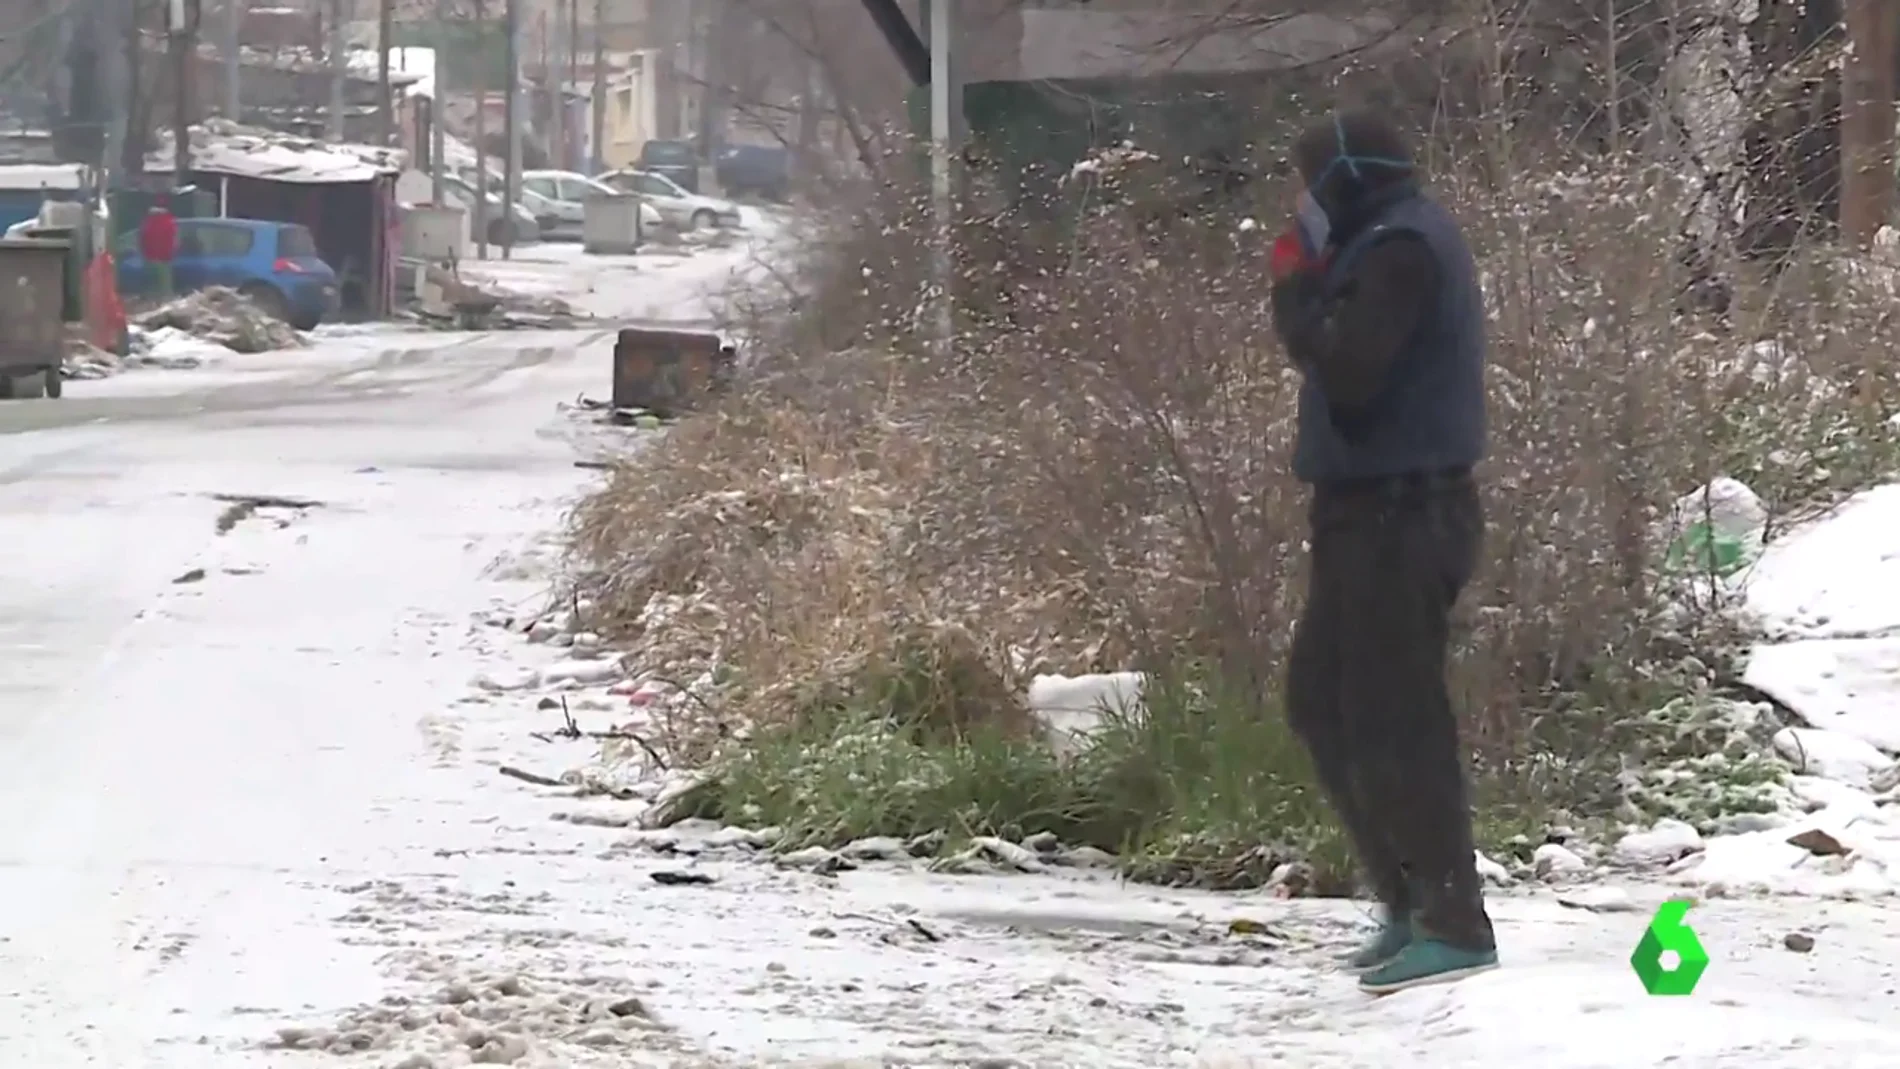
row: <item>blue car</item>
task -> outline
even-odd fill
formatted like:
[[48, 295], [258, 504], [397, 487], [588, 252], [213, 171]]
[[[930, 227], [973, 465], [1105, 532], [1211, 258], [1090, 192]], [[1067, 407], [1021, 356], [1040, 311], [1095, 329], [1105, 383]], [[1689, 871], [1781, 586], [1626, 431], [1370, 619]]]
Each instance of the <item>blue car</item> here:
[[[213, 286], [227, 286], [247, 296], [261, 309], [301, 330], [312, 329], [337, 311], [339, 299], [338, 277], [332, 267], [320, 258], [312, 233], [302, 225], [262, 220], [222, 218], [178, 218], [178, 249], [173, 265], [173, 289], [178, 295]], [[158, 280], [149, 263], [140, 255], [137, 229], [121, 237], [114, 247], [118, 284], [122, 295], [150, 295]]]

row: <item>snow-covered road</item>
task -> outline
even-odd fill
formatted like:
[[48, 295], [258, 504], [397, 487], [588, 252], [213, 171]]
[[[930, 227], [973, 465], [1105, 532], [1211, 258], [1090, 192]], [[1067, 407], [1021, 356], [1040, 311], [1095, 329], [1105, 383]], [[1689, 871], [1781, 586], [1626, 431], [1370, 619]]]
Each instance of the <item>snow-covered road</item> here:
[[[470, 680], [548, 651], [481, 621], [509, 608], [538, 612], [549, 579], [546, 534], [589, 474], [573, 467], [578, 426], [556, 403], [606, 391], [608, 338], [586, 333], [362, 336], [207, 373], [77, 384], [68, 401], [0, 410], [0, 974], [0, 1067], [135, 1069], [429, 1069], [478, 1063], [547, 1067], [964, 1064], [1052, 1066], [1279, 1065], [1295, 1069], [1454, 1068], [1492, 1061], [1576, 1069], [1900, 1066], [1900, 915], [1890, 905], [1764, 897], [1709, 899], [1690, 916], [1715, 961], [1693, 998], [1645, 997], [1626, 963], [1648, 913], [1565, 909], [1549, 891], [1500, 892], [1496, 903], [1507, 968], [1451, 988], [1367, 1001], [1332, 963], [1363, 918], [1357, 905], [1125, 888], [1098, 876], [938, 877], [883, 863], [829, 877], [771, 867], [714, 829], [647, 835], [623, 827], [636, 803], [574, 800], [499, 775], [502, 763], [551, 774], [584, 761], [589, 743], [534, 740], [558, 721], [531, 693], [481, 693]], [[220, 495], [269, 495], [308, 504], [247, 509]], [[668, 886], [654, 872], [711, 875], [711, 885]], [[1815, 937], [1804, 954], [1782, 945], [1796, 929]], [[1634, 900], [1650, 908], [1664, 892], [1637, 885]]]
[[[351, 951], [314, 921], [345, 911], [339, 884], [430, 871], [436, 851], [484, 834], [411, 786], [427, 764], [418, 725], [467, 681], [467, 661], [454, 658], [471, 611], [485, 604], [481, 570], [546, 527], [577, 479], [571, 444], [541, 432], [557, 419], [552, 402], [604, 389], [607, 349], [596, 335], [421, 336], [404, 340], [401, 360], [372, 355], [358, 365], [167, 399], [167, 406], [81, 426], [0, 436], [0, 644], [7, 666], [0, 689], [0, 944], [0, 1064], [190, 1065], [201, 1061], [150, 1045], [180, 1028], [188, 1038], [215, 1018], [254, 1036], [266, 1023], [231, 1016], [237, 1008], [342, 1004], [374, 988], [372, 951]], [[264, 508], [245, 516], [215, 495], [269, 495], [315, 502], [309, 509]]]

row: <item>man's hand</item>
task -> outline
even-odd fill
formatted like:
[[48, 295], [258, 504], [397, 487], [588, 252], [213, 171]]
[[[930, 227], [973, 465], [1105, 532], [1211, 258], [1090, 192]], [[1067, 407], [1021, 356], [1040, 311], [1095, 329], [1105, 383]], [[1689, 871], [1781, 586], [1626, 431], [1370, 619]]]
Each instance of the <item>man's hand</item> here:
[[[1273, 282], [1270, 294], [1273, 323], [1287, 350], [1289, 357], [1297, 368], [1308, 370], [1300, 355], [1307, 347], [1303, 343], [1323, 314], [1323, 280], [1318, 266], [1308, 261], [1299, 247], [1297, 236], [1288, 234], [1275, 244], [1271, 267]], [[1282, 243], [1289, 238], [1294, 242], [1293, 260], [1283, 253]]]
[[1310, 269], [1311, 265], [1302, 240], [1296, 232], [1290, 230], [1278, 236], [1271, 247], [1269, 269], [1272, 280], [1276, 285], [1290, 279], [1299, 272]]
[[1332, 287], [1322, 286], [1318, 272], [1303, 271], [1272, 288], [1274, 324], [1296, 368], [1317, 379], [1337, 417], [1348, 416], [1377, 398], [1418, 325], [1429, 312], [1439, 284], [1438, 266], [1428, 247], [1416, 236], [1400, 233], [1386, 237], [1362, 252], [1345, 278], [1334, 279]]

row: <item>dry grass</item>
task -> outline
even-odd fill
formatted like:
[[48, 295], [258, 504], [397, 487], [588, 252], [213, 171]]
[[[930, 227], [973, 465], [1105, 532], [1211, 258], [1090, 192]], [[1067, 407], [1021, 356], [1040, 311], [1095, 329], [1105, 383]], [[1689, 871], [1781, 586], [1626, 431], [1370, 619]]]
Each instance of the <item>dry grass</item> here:
[[[592, 596], [660, 676], [711, 681], [670, 742], [687, 757], [705, 757], [736, 730], [798, 721], [812, 712], [814, 688], [845, 694], [943, 636], [990, 668], [981, 701], [1017, 733], [1022, 709], [1009, 694], [1031, 670], [1179, 669], [1245, 684], [1249, 717], [1271, 700], [1298, 596], [1305, 497], [1285, 471], [1296, 383], [1272, 336], [1261, 283], [1268, 228], [1236, 228], [1239, 212], [1183, 220], [1129, 209], [1107, 170], [1061, 234], [1003, 217], [968, 228], [960, 271], [966, 304], [956, 355], [944, 358], [919, 343], [927, 231], [912, 205], [881, 197], [814, 245], [792, 308], [763, 327], [760, 372], [720, 408], [683, 424], [576, 511], [573, 533]], [[1519, 173], [1506, 191], [1463, 185], [1455, 172], [1436, 185], [1467, 221], [1493, 304], [1493, 457], [1483, 469], [1492, 534], [1489, 562], [1466, 600], [1469, 626], [1456, 674], [1481, 764], [1575, 799], [1607, 791], [1622, 730], [1666, 697], [1725, 683], [1715, 632], [1660, 616], [1659, 523], [1676, 497], [1723, 473], [1749, 482], [1780, 515], [1884, 476], [1895, 457], [1892, 290], [1881, 271], [1847, 271], [1825, 256], [1778, 273], [1737, 264], [1738, 292], [1728, 315], [1683, 314], [1678, 296], [1690, 285], [1669, 241], [1681, 199], [1670, 174], [1634, 166], [1571, 175]], [[940, 693], [927, 704], [963, 727], [978, 714]]]

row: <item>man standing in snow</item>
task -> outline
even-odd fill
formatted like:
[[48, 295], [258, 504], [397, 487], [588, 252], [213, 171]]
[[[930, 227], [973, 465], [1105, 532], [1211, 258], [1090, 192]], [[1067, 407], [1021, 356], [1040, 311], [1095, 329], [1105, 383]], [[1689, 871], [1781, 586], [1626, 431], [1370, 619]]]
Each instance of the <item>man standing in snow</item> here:
[[155, 199], [140, 227], [139, 242], [141, 256], [147, 263], [151, 272], [155, 295], [159, 301], [168, 300], [173, 294], [173, 264], [177, 248], [177, 222], [170, 210], [166, 198], [162, 195]]
[[1472, 469], [1486, 450], [1485, 311], [1475, 263], [1456, 221], [1419, 187], [1409, 146], [1390, 122], [1377, 114], [1347, 112], [1325, 120], [1298, 139], [1293, 160], [1303, 181], [1294, 226], [1275, 248], [1272, 305], [1276, 328], [1302, 377], [1294, 473], [1312, 487], [1309, 586], [1290, 657], [1286, 699], [1290, 723], [1304, 743], [1385, 912], [1379, 934], [1350, 959], [1363, 989], [1377, 994], [1454, 979], [1497, 966], [1495, 940], [1477, 876], [1463, 751], [1446, 681], [1450, 609], [1475, 568], [1485, 527]]

